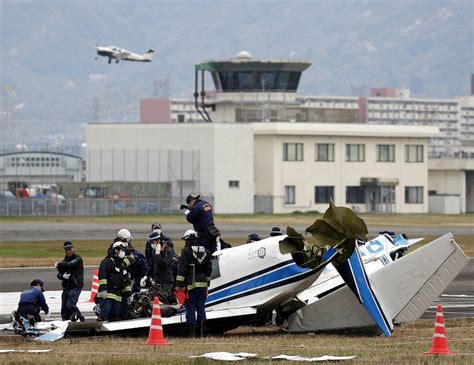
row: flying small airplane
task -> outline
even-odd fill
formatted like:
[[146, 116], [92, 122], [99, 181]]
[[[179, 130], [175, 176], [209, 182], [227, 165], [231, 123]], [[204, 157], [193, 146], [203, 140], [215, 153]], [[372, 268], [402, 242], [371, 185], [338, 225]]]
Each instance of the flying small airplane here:
[[[152, 49], [148, 50], [147, 52], [142, 55], [114, 46], [101, 46], [97, 45], [95, 48], [97, 52], [97, 55], [107, 57], [109, 65], [112, 61], [114, 58], [117, 64], [121, 60], [125, 61], [146, 62], [152, 62], [154, 50]], [[97, 56], [95, 59], [97, 60]]]

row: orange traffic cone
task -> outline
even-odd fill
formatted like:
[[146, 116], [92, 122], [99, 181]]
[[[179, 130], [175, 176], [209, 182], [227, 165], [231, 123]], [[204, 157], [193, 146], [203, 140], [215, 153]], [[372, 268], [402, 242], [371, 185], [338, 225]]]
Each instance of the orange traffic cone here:
[[429, 352], [424, 352], [424, 354], [447, 355], [451, 355], [455, 354], [451, 352], [448, 347], [446, 334], [445, 327], [445, 321], [443, 315], [442, 307], [439, 303], [437, 310], [435, 321], [435, 325], [433, 338], [432, 347]]
[[99, 283], [98, 274], [99, 273], [97, 269], [93, 270], [93, 278], [91, 288], [91, 292], [89, 302], [94, 302], [95, 296], [97, 295], [99, 287]]
[[161, 314], [159, 300], [156, 296], [154, 302], [149, 333], [148, 339], [146, 343], [148, 345], [168, 345], [164, 338], [161, 318]]

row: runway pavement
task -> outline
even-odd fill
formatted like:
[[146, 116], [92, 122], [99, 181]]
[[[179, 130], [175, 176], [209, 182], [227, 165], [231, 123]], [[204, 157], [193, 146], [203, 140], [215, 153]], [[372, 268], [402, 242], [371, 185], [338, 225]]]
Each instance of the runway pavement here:
[[[10, 242], [68, 240], [112, 240], [119, 229], [124, 228], [123, 224], [112, 223], [98, 224], [90, 223], [86, 224], [80, 223], [40, 223], [28, 222], [27, 224], [15, 222], [16, 223], [0, 223], [0, 242]], [[405, 233], [410, 237], [422, 237], [428, 235], [441, 235], [450, 232], [456, 235], [474, 235], [474, 229], [470, 227], [410, 227], [393, 227], [373, 226], [369, 228], [369, 235], [374, 235], [381, 231], [389, 230], [398, 233]], [[265, 224], [219, 224], [219, 228], [223, 238], [243, 238], [254, 232], [263, 237], [267, 236], [271, 229], [271, 225]], [[126, 224], [126, 228], [130, 230], [135, 240], [145, 241], [150, 231], [150, 224], [134, 224]], [[188, 223], [180, 224], [167, 224], [163, 226], [164, 233], [173, 238], [181, 237], [184, 232], [191, 227]], [[307, 225], [295, 225], [296, 230], [303, 233]], [[281, 224], [282, 229], [286, 228]]]

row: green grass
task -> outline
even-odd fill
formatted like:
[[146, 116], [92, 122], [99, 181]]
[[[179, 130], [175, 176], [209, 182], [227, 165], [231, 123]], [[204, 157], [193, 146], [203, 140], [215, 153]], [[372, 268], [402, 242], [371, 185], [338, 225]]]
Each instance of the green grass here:
[[[0, 242], [0, 267], [20, 267], [49, 266], [53, 263], [63, 258], [62, 241], [43, 241], [39, 242]], [[110, 243], [108, 240], [74, 240], [75, 246], [78, 253], [83, 257], [85, 265], [98, 265], [105, 255]], [[460, 235], [455, 237], [456, 241], [468, 256], [474, 256], [474, 236]], [[245, 237], [226, 240], [234, 246], [239, 245], [245, 242]], [[174, 239], [175, 247], [176, 252], [179, 254], [183, 246], [183, 241], [179, 239]], [[428, 236], [421, 242], [415, 246], [415, 248], [430, 242], [438, 236]], [[135, 242], [135, 246], [144, 254], [144, 249], [145, 243]]]
[[[351, 364], [472, 364], [474, 360], [474, 319], [446, 319], [446, 330], [450, 350], [458, 353], [454, 356], [441, 356], [437, 358], [422, 354], [431, 348], [434, 324], [432, 320], [421, 320], [396, 327], [392, 336], [388, 338], [380, 336], [363, 336], [336, 334], [290, 334], [282, 332], [274, 327], [257, 328], [241, 327], [223, 336], [215, 336], [202, 339], [166, 338], [171, 343], [166, 346], [159, 346], [154, 350], [152, 346], [145, 345], [146, 336], [130, 337], [89, 337], [65, 339], [55, 343], [36, 343], [17, 337], [2, 342], [1, 348], [30, 349], [53, 349], [50, 353], [41, 354], [13, 353], [0, 355], [4, 364], [75, 364], [86, 365], [98, 363], [115, 365], [128, 364], [205, 364], [214, 363], [209, 360], [199, 359], [190, 359], [189, 356], [218, 351], [255, 353], [261, 356], [276, 356], [282, 354], [310, 357], [326, 355], [357, 356], [356, 360], [341, 362]], [[270, 360], [258, 359], [238, 362], [244, 364], [271, 364]], [[296, 362], [278, 361], [278, 364], [294, 364]]]

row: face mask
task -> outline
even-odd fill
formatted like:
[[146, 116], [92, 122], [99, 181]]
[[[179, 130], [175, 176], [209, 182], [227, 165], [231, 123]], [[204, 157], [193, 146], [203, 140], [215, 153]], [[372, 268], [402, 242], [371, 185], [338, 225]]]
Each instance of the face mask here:
[[156, 244], [151, 244], [152, 249], [155, 250], [156, 248]]
[[161, 237], [162, 230], [158, 228], [154, 229], [153, 232], [155, 232], [159, 234]]
[[124, 251], [120, 251], [118, 255], [119, 258], [123, 259], [125, 256], [125, 252]]

